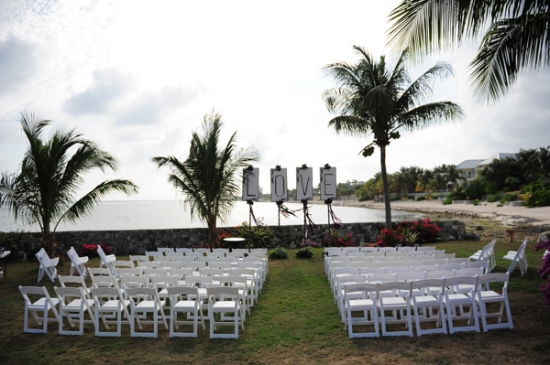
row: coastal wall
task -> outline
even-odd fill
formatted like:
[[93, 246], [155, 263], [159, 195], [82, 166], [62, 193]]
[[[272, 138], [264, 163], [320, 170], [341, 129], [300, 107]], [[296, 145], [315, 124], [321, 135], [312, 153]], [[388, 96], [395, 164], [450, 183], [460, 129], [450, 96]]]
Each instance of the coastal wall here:
[[[146, 251], [156, 251], [158, 247], [195, 247], [204, 245], [208, 238], [208, 232], [206, 228], [195, 228], [191, 229], [181, 229], [110, 231], [77, 231], [57, 232], [55, 236], [57, 253], [65, 253], [72, 245], [78, 250], [84, 243], [99, 244], [105, 243], [111, 247], [112, 253], [120, 255], [142, 254]], [[383, 223], [353, 223], [345, 225], [341, 232], [351, 232], [355, 245], [376, 242], [379, 231], [385, 227]], [[279, 244], [285, 247], [293, 247], [299, 245], [303, 236], [303, 225], [292, 225], [279, 227], [270, 227], [275, 233], [281, 237]], [[442, 229], [441, 236], [443, 240], [465, 239], [466, 235], [464, 222], [454, 221], [442, 221], [434, 222]], [[32, 252], [41, 246], [40, 233], [31, 233], [24, 237], [21, 249], [27, 253]], [[327, 225], [317, 225], [319, 237], [312, 239], [320, 243], [325, 236], [328, 228]], [[227, 232], [232, 232], [234, 228], [220, 228]]]

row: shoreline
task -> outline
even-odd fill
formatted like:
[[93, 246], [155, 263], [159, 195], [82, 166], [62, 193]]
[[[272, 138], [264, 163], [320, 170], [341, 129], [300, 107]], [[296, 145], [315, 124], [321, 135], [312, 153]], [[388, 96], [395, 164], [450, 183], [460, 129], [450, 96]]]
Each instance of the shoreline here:
[[[506, 205], [498, 208], [498, 202], [490, 203], [482, 202], [476, 206], [472, 204], [457, 204], [443, 205], [441, 200], [426, 200], [420, 201], [407, 200], [391, 202], [391, 209], [396, 210], [423, 213], [432, 220], [443, 219], [456, 219], [465, 223], [467, 230], [477, 234], [484, 239], [510, 240], [506, 230], [512, 229], [516, 231], [516, 241], [523, 237], [533, 240], [537, 240], [541, 232], [550, 231], [550, 207], [529, 208], [521, 206]], [[366, 201], [360, 202], [354, 201], [334, 201], [343, 206], [385, 210], [384, 202]]]

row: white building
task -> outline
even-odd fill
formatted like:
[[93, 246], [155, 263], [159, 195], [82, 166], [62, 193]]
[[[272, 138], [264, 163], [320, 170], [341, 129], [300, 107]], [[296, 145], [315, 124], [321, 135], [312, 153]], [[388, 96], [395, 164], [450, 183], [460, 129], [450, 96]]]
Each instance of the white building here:
[[459, 181], [459, 185], [464, 187], [468, 187], [468, 182], [473, 180], [479, 177], [479, 173], [487, 166], [496, 159], [503, 159], [509, 157], [516, 158], [516, 154], [512, 153], [497, 153], [497, 154], [486, 159], [482, 159], [466, 160], [456, 166], [457, 170], [461, 171], [463, 178], [464, 176], [464, 181]]

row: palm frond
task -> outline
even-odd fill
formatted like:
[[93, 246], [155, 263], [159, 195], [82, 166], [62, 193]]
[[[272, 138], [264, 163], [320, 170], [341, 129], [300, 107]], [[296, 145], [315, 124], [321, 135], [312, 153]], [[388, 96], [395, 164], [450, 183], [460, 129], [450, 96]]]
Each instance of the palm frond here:
[[503, 19], [495, 22], [486, 34], [483, 40], [478, 53], [470, 66], [472, 77], [472, 83], [476, 99], [481, 102], [494, 101], [502, 97], [515, 82], [520, 71], [525, 68], [537, 69], [537, 68], [550, 65], [550, 12], [531, 15], [530, 14], [517, 18]]
[[64, 221], [74, 222], [86, 216], [91, 215], [94, 206], [101, 201], [102, 198], [108, 194], [115, 191], [122, 192], [128, 195], [139, 191], [137, 187], [131, 180], [116, 179], [114, 180], [107, 180], [102, 182], [70, 206], [61, 216], [57, 221], [54, 228], [54, 232], [60, 223]]

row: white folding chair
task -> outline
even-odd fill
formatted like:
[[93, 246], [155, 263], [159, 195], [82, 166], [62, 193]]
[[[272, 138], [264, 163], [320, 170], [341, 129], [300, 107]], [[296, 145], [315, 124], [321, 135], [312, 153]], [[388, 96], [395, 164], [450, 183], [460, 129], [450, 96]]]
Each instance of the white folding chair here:
[[[423, 295], [412, 296], [412, 309], [414, 314], [416, 329], [416, 333], [419, 337], [425, 334], [441, 333], [446, 334], [447, 330], [445, 311], [443, 305], [442, 295], [444, 290], [443, 285], [443, 279], [425, 279], [411, 282], [411, 289], [421, 291]], [[421, 323], [424, 322], [435, 322], [435, 327], [422, 328]], [[433, 295], [428, 293], [430, 289], [438, 286], [440, 289], [437, 294]], [[430, 290], [434, 292], [438, 290]]]
[[[210, 287], [206, 289], [208, 300], [208, 315], [210, 327], [210, 338], [238, 338], [239, 325], [244, 332], [244, 312], [241, 303], [241, 296], [239, 293], [239, 289], [234, 287]], [[219, 326], [232, 326], [234, 329], [232, 333], [216, 333], [216, 328]], [[216, 314], [220, 314], [219, 318]]]
[[[376, 300], [378, 303], [380, 315], [379, 315], [383, 336], [407, 336], [412, 337], [413, 333], [412, 318], [410, 302], [411, 292], [411, 283], [409, 282], [394, 281], [392, 282], [380, 283], [377, 289], [376, 296]], [[406, 325], [406, 329], [402, 330], [392, 331], [387, 330], [387, 324], [404, 324]], [[395, 294], [394, 296], [380, 296], [378, 293], [387, 292], [392, 290]], [[386, 311], [391, 311], [395, 313], [394, 316], [388, 318], [385, 314]], [[401, 296], [397, 295], [398, 292], [408, 293], [405, 296]], [[397, 313], [400, 313], [399, 318], [397, 318]]]
[[39, 263], [38, 279], [37, 283], [41, 281], [45, 272], [52, 282], [56, 282], [55, 281], [58, 275], [56, 267], [59, 261], [59, 258], [50, 259], [48, 255], [42, 247], [35, 255]]
[[503, 259], [511, 261], [511, 263], [507, 271], [507, 273], [511, 274], [517, 264], [519, 263], [521, 275], [522, 277], [527, 271], [528, 267], [525, 252], [525, 248], [527, 244], [528, 240], [526, 239], [520, 246], [517, 251], [509, 251], [503, 258]]
[[[345, 305], [347, 316], [347, 326], [349, 338], [378, 337], [380, 336], [379, 330], [378, 307], [377, 309], [376, 297], [369, 297], [369, 293], [376, 293], [380, 284], [367, 284], [358, 284], [346, 285], [344, 289]], [[361, 332], [354, 332], [354, 326], [366, 326], [375, 328], [371, 331]], [[361, 315], [353, 315], [359, 313]]]
[[[169, 329], [165, 315], [164, 310], [166, 306], [166, 301], [159, 299], [158, 293], [155, 288], [149, 288], [138, 287], [126, 289], [126, 293], [127, 297], [130, 302], [130, 316], [129, 320], [131, 337], [152, 337], [156, 338], [158, 334], [159, 313], [167, 330]], [[143, 324], [153, 324], [153, 332], [137, 331], [135, 327], [136, 323], [141, 331], [143, 328]], [[153, 320], [146, 319], [149, 312], [153, 316]]]
[[[128, 308], [130, 301], [123, 298], [123, 296], [119, 288], [98, 287], [100, 288], [91, 288], [91, 295], [95, 303], [94, 308], [94, 314], [95, 336], [117, 337], [121, 337], [121, 331], [122, 323], [128, 323], [129, 314], [128, 312]], [[110, 331], [109, 329], [109, 324], [116, 324], [116, 331]], [[102, 331], [100, 327], [100, 317], [106, 330]], [[124, 321], [122, 317], [126, 318]]]
[[[477, 312], [476, 296], [477, 294], [478, 276], [456, 276], [449, 278], [445, 278], [443, 288], [443, 300], [446, 310], [448, 329], [450, 334], [461, 331], [473, 331], [480, 332], [479, 320]], [[467, 294], [453, 292], [453, 288], [461, 285], [472, 286], [471, 292]], [[455, 324], [456, 320], [467, 320], [466, 325]], [[470, 311], [466, 312], [462, 309], [468, 306]], [[461, 309], [459, 313], [459, 308]]]
[[72, 277], [74, 270], [75, 268], [81, 277], [86, 278], [87, 274], [87, 273], [85, 265], [88, 261], [89, 260], [88, 256], [79, 257], [74, 247], [71, 247], [67, 253], [67, 255], [69, 258], [71, 262], [70, 270], [70, 274]]
[[[88, 298], [85, 288], [65, 287], [53, 287], [56, 293], [60, 303], [59, 314], [59, 334], [64, 335], [83, 335], [84, 323], [94, 323], [94, 314], [92, 309], [95, 304], [94, 300]], [[70, 327], [74, 328], [75, 324], [78, 323], [78, 330], [68, 330], [64, 329], [64, 318], [67, 318]], [[86, 313], [88, 314], [88, 318], [86, 320]]]
[[97, 245], [97, 252], [100, 258], [100, 269], [104, 266], [110, 271], [113, 276], [116, 274], [114, 269], [111, 264], [114, 261], [116, 261], [116, 255], [112, 254], [107, 255], [102, 248], [101, 245]]
[[82, 288], [84, 291], [87, 298], [89, 298], [90, 289], [87, 287], [83, 277], [81, 276], [73, 276], [59, 275], [58, 277], [61, 287], [71, 287]]
[[[19, 289], [24, 299], [25, 304], [24, 313], [24, 333], [47, 333], [47, 324], [50, 322], [59, 322], [59, 315], [56, 307], [59, 303], [59, 299], [55, 298], [51, 298], [46, 288], [45, 287], [29, 286], [21, 286], [20, 284]], [[42, 326], [42, 329], [33, 328], [29, 328], [28, 318], [30, 313], [38, 325]], [[50, 309], [53, 313], [55, 318], [49, 318], [49, 313]], [[42, 312], [42, 316], [38, 314]]]
[[160, 248], [161, 247], [157, 248], [157, 251], [163, 253], [165, 255], [167, 255], [167, 253], [174, 253], [176, 249], [168, 247]]
[[[511, 311], [507, 293], [509, 277], [509, 273], [494, 273], [481, 276], [480, 275], [478, 283], [480, 287], [477, 293], [476, 299], [479, 306], [480, 315], [484, 332], [486, 332], [490, 329], [506, 328], [513, 329], [513, 325]], [[494, 290], [488, 288], [490, 283], [501, 283], [504, 284], [500, 293]], [[501, 303], [497, 312], [489, 312], [488, 305], [492, 305], [492, 303]], [[497, 318], [497, 323], [488, 323], [488, 318]], [[506, 322], [502, 322], [503, 318], [504, 310], [506, 311]]]
[[[203, 330], [205, 329], [204, 317], [201, 306], [201, 301], [199, 297], [198, 288], [194, 287], [185, 287], [177, 286], [177, 287], [168, 287], [168, 293], [170, 300], [170, 337], [197, 337], [198, 333], [198, 323], [201, 323]], [[193, 331], [191, 332], [178, 331], [180, 325], [193, 325]], [[182, 313], [183, 319], [178, 319], [178, 313]]]

